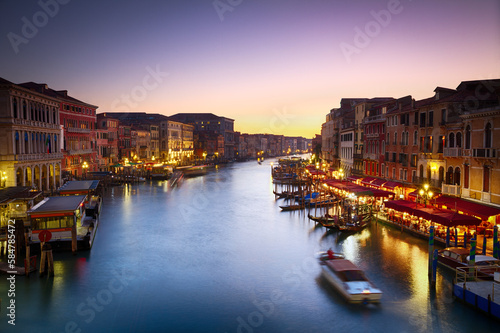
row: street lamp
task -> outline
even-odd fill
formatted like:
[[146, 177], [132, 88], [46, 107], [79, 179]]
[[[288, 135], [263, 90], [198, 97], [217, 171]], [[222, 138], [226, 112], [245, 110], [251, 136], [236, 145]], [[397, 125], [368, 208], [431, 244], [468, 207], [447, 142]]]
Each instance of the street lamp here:
[[87, 169], [89, 166], [87, 162], [88, 161], [84, 161], [82, 165], [83, 171], [86, 179], [86, 175]]
[[341, 167], [341, 169], [339, 169], [339, 174], [340, 180], [343, 180], [344, 175], [344, 171]]
[[[432, 200], [433, 192], [429, 190], [429, 186], [428, 184], [424, 184], [424, 188], [419, 191], [420, 196], [424, 199], [424, 205], [426, 208], [427, 198], [430, 202], [431, 198]], [[418, 202], [418, 199], [417, 200]]]

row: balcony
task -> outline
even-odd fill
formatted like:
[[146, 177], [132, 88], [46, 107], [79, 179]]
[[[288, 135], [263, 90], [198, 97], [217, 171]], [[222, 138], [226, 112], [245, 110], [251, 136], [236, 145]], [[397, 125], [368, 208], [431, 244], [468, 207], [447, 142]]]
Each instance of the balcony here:
[[36, 127], [41, 128], [55, 129], [59, 130], [59, 125], [57, 124], [52, 124], [44, 122], [28, 120], [24, 119], [20, 119], [14, 118], [14, 124], [19, 125], [23, 125]]
[[94, 151], [91, 149], [70, 149], [72, 150], [68, 150], [68, 154], [71, 155], [79, 155], [90, 154]]
[[424, 177], [414, 177], [413, 179], [413, 183], [417, 185], [424, 184], [428, 184], [432, 187], [439, 188], [441, 188], [443, 181], [438, 180], [434, 179], [428, 179]]
[[442, 194], [444, 194], [456, 196], [460, 196], [460, 192], [461, 188], [460, 185], [457, 185], [445, 184], [443, 182], [442, 187]]
[[456, 147], [452, 148], [444, 148], [443, 155], [445, 157], [462, 157], [462, 148]]
[[58, 152], [60, 153], [49, 153], [29, 154], [23, 154], [15, 155], [17, 161], [34, 161], [45, 160], [58, 159], [62, 159], [63, 157], [63, 153]]
[[88, 134], [92, 131], [89, 129], [78, 128], [68, 127], [70, 128], [66, 128], [66, 131], [70, 133], [79, 133]]
[[472, 149], [472, 157], [479, 158], [496, 158], [496, 149], [490, 148], [475, 148], [477, 149]]
[[356, 159], [363, 159], [363, 154], [353, 154], [353, 158]]

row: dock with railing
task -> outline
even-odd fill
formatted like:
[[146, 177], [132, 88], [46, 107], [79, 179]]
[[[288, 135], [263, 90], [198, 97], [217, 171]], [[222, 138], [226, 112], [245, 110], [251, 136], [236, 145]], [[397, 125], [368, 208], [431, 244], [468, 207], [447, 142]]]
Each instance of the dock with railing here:
[[[453, 296], [457, 299], [485, 313], [494, 318], [500, 320], [500, 267], [496, 268], [495, 276], [494, 280], [485, 281], [478, 278], [478, 273], [481, 273], [482, 268], [475, 266], [469, 267], [460, 267], [456, 269], [456, 276], [453, 287]], [[489, 272], [492, 268], [488, 268]]]

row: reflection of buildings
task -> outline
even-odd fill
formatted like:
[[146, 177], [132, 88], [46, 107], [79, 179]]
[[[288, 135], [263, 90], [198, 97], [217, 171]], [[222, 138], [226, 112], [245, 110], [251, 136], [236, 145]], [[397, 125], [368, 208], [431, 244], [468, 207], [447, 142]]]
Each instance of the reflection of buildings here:
[[61, 166], [63, 155], [61, 151], [62, 133], [59, 114], [60, 100], [15, 84], [0, 78], [0, 128], [0, 170], [3, 180], [0, 186], [27, 186], [47, 191], [56, 189], [61, 183]]

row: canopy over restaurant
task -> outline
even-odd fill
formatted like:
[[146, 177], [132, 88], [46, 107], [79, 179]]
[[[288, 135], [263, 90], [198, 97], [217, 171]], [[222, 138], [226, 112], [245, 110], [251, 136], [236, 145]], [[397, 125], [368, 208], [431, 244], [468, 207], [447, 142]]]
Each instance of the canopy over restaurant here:
[[389, 197], [394, 195], [394, 193], [382, 190], [364, 187], [347, 181], [341, 181], [332, 179], [328, 179], [323, 182], [327, 185], [335, 188], [339, 190], [342, 190], [347, 192], [352, 193], [357, 196], [372, 196], [378, 198], [384, 198]]
[[385, 201], [385, 207], [391, 209], [425, 219], [448, 227], [465, 226], [478, 226], [481, 222], [481, 220], [475, 217], [458, 213], [454, 211], [446, 209], [441, 209], [430, 206], [425, 207], [424, 205], [405, 200]]
[[470, 201], [461, 198], [446, 196], [440, 196], [442, 197], [436, 198], [435, 203], [440, 207], [456, 210], [462, 212], [467, 215], [475, 216], [483, 221], [487, 221], [491, 222], [495, 224], [500, 224], [500, 208], [493, 207]]

